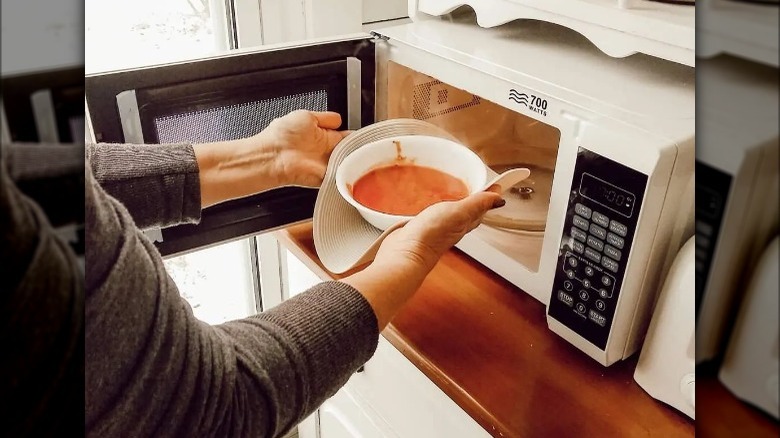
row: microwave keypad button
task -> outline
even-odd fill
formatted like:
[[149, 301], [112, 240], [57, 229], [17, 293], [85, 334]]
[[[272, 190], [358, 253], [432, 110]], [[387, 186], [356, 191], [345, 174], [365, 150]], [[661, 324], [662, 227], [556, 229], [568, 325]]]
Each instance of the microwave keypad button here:
[[598, 239], [593, 236], [588, 236], [587, 241], [588, 246], [589, 246], [601, 252], [604, 248], [604, 243], [603, 241]]
[[622, 249], [624, 246], [625, 242], [623, 238], [616, 235], [616, 234], [612, 233], [608, 233], [606, 239], [607, 243], [617, 248], [618, 249]]
[[613, 282], [611, 277], [608, 275], [603, 275], [601, 279], [602, 284], [607, 287], [612, 285]]
[[597, 312], [591, 309], [588, 315], [590, 320], [603, 327], [606, 323], [606, 319], [604, 316]]
[[576, 267], [578, 265], [578, 261], [576, 258], [572, 257], [571, 256], [568, 260], [568, 264], [572, 267]]
[[581, 242], [585, 242], [587, 237], [587, 234], [583, 231], [574, 227], [572, 227], [570, 231], [572, 238]]
[[601, 260], [601, 255], [597, 252], [591, 248], [587, 247], [589, 248], [585, 248], [585, 252], [584, 253], [585, 257], [591, 260], [596, 263], [599, 263]]
[[599, 291], [599, 295], [600, 297], [605, 299], [610, 298], [612, 297], [612, 293], [610, 290], [603, 288], [602, 287]]
[[586, 279], [583, 279], [582, 282], [583, 287], [587, 289], [589, 289], [591, 287], [591, 283], [590, 280]]
[[567, 293], [563, 291], [559, 290], [558, 293], [558, 299], [565, 304], [570, 307], [573, 307], [573, 297]]
[[599, 226], [595, 224], [591, 224], [590, 229], [590, 233], [594, 236], [602, 240], [606, 238], [607, 233], [606, 229]]
[[586, 266], [584, 272], [585, 270], [585, 274], [589, 277], [592, 277], [595, 273], [594, 269], [590, 266]]
[[590, 297], [588, 292], [585, 290], [580, 290], [579, 295], [580, 299], [587, 302], [588, 301]]
[[612, 220], [609, 224], [609, 230], [623, 237], [625, 237], [627, 233], [627, 227], [623, 224], [619, 222]]
[[575, 276], [575, 272], [572, 270], [566, 270], [565, 272], [567, 277], [570, 279], [573, 279]]
[[573, 225], [583, 230], [588, 230], [589, 226], [589, 222], [586, 220], [577, 215], [573, 216]]
[[575, 213], [587, 219], [590, 219], [592, 210], [588, 207], [587, 207], [580, 203], [575, 204]]
[[610, 245], [606, 245], [604, 249], [604, 254], [608, 256], [617, 261], [620, 261], [622, 257], [622, 252], [619, 250], [615, 248]]
[[[617, 272], [618, 270], [618, 263], [615, 261], [606, 256], [604, 256], [601, 261], [602, 266], [603, 266], [613, 272]], [[586, 251], [586, 257], [587, 255], [587, 249]]]
[[578, 241], [573, 241], [572, 246], [573, 250], [578, 253], [582, 254], [584, 251], [585, 247], [583, 243]]
[[595, 305], [598, 310], [603, 311], [605, 310], [606, 306], [605, 302], [601, 300], [596, 300]]
[[566, 291], [570, 291], [573, 289], [573, 285], [570, 281], [566, 280], [563, 284], [564, 288]]
[[593, 212], [592, 217], [592, 221], [596, 224], [605, 228], [609, 226], [609, 218], [603, 214], [602, 214], [598, 212]]
[[586, 311], [587, 310], [585, 305], [582, 303], [577, 303], [576, 307], [576, 311], [584, 316], [584, 315]]

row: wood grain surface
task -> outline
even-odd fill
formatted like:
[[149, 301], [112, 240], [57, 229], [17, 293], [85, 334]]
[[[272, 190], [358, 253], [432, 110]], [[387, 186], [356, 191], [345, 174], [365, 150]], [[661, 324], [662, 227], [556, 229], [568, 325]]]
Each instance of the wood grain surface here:
[[[463, 253], [453, 249], [445, 255], [414, 297], [395, 318], [383, 335], [438, 386], [493, 436], [510, 437], [567, 437], [571, 436], [600, 437], [673, 437], [694, 435], [694, 422], [684, 415], [647, 395], [632, 379], [638, 355], [606, 368], [585, 355], [547, 328], [544, 305], [515, 287]], [[311, 224], [307, 223], [276, 232], [276, 236], [284, 246], [323, 279], [341, 278], [327, 272], [319, 262], [314, 249]]]

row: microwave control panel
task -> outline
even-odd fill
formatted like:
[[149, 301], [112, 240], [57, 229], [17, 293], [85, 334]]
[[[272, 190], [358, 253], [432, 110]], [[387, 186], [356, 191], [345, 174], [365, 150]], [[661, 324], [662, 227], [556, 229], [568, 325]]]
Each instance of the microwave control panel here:
[[623, 165], [580, 147], [578, 152], [551, 294], [548, 307], [548, 315], [566, 326], [603, 351], [608, 340], [617, 306], [647, 182], [647, 176]]

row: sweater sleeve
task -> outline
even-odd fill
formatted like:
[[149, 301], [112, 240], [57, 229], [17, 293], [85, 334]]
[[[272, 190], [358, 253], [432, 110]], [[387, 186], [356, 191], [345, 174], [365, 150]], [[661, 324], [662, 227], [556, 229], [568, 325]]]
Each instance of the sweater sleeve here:
[[214, 436], [249, 437], [280, 436], [312, 412], [347, 381], [351, 374], [373, 355], [378, 339], [377, 321], [371, 307], [359, 292], [341, 282], [326, 282], [260, 315], [215, 326], [198, 321], [166, 272], [160, 254], [135, 226], [127, 208], [104, 192], [88, 172], [86, 203], [87, 246], [86, 349], [85, 422], [88, 436]]
[[86, 154], [96, 180], [109, 195], [122, 203], [130, 213], [136, 225], [142, 229], [157, 227], [161, 228], [186, 223], [196, 223], [200, 220], [201, 210], [200, 185], [197, 161], [191, 144], [144, 145], [99, 143], [87, 145]]

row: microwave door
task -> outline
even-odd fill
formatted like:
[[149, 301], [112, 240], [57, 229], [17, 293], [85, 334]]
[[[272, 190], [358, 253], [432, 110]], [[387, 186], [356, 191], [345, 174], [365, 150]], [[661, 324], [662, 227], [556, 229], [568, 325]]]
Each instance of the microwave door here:
[[[332, 41], [285, 46], [271, 46], [186, 62], [91, 75], [85, 78], [87, 109], [96, 142], [160, 144], [182, 142], [213, 142], [250, 136], [262, 131], [273, 119], [298, 109], [339, 112], [343, 118], [341, 129], [356, 129], [374, 122], [374, 45], [367, 34]], [[203, 211], [198, 225], [181, 225], [153, 231], [149, 234], [163, 255], [169, 256], [274, 229], [312, 218], [317, 191], [312, 189], [285, 187], [211, 207]]]

